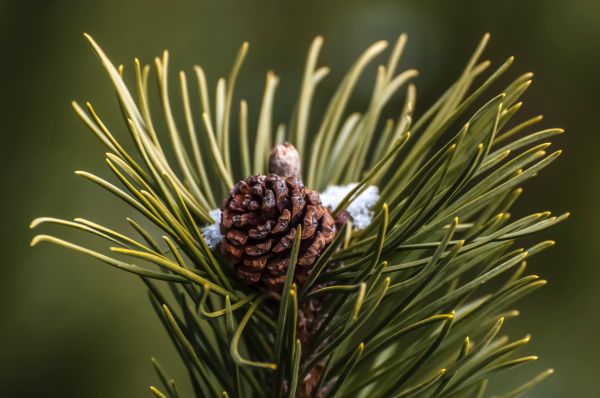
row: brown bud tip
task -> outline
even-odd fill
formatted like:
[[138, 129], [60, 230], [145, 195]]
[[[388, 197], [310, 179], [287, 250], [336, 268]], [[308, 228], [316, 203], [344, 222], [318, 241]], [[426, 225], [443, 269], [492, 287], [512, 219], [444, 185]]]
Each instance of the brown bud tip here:
[[269, 156], [269, 173], [278, 175], [284, 178], [291, 177], [301, 179], [301, 164], [299, 154], [296, 148], [291, 143], [283, 143], [285, 144], [276, 145], [272, 150]]

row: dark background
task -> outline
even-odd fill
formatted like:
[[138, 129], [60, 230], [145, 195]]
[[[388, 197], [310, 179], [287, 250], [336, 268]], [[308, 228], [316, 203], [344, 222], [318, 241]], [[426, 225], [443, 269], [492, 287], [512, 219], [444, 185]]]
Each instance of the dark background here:
[[[518, 205], [520, 210], [574, 211], [571, 219], [543, 236], [558, 239], [558, 246], [533, 260], [530, 270], [549, 279], [549, 285], [519, 304], [523, 316], [513, 320], [506, 331], [518, 337], [531, 330], [534, 336], [528, 351], [542, 356], [533, 366], [506, 375], [502, 382], [515, 382], [551, 366], [557, 371], [528, 397], [600, 397], [600, 337], [598, 268], [600, 255], [599, 165], [600, 2], [579, 0], [527, 1], [211, 1], [60, 1], [0, 0], [0, 158], [2, 162], [0, 304], [0, 397], [149, 397], [147, 386], [156, 382], [149, 359], [156, 354], [184, 385], [185, 380], [169, 342], [146, 300], [145, 290], [137, 278], [114, 270], [81, 255], [47, 245], [32, 250], [28, 245], [33, 233], [27, 229], [31, 219], [43, 215], [71, 218], [82, 216], [123, 230], [127, 209], [116, 200], [73, 174], [72, 170], [83, 169], [109, 176], [103, 161], [104, 148], [71, 113], [70, 100], [90, 100], [122, 139], [126, 135], [109, 81], [81, 34], [89, 31], [113, 59], [131, 72], [134, 55], [149, 63], [167, 47], [173, 60], [171, 79], [175, 87], [175, 69], [190, 70], [195, 63], [204, 66], [212, 88], [220, 75], [226, 75], [241, 42], [250, 41], [250, 54], [240, 77], [239, 89], [250, 100], [250, 114], [256, 113], [266, 71], [271, 68], [283, 79], [278, 91], [275, 121], [286, 121], [298, 90], [306, 51], [313, 37], [320, 33], [326, 37], [320, 64], [330, 65], [334, 72], [316, 95], [325, 98], [356, 56], [371, 43], [380, 39], [394, 40], [401, 32], [409, 33], [409, 46], [401, 66], [419, 68], [417, 111], [422, 111], [455, 79], [482, 34], [489, 31], [493, 38], [485, 56], [497, 65], [510, 55], [517, 57], [510, 76], [535, 71], [534, 85], [525, 96], [525, 106], [519, 117], [546, 115], [541, 127], [564, 127], [568, 133], [556, 139], [553, 148], [564, 147], [565, 155], [525, 188], [524, 200]], [[367, 102], [373, 74], [358, 89], [357, 103]]]

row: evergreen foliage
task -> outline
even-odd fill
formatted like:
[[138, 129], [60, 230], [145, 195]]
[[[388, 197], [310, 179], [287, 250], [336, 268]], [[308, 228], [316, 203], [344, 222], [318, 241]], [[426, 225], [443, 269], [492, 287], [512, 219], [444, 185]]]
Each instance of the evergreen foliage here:
[[[454, 84], [427, 111], [415, 118], [415, 70], [396, 72], [407, 37], [401, 35], [384, 65], [378, 67], [369, 105], [363, 112], [350, 113], [347, 106], [362, 72], [384, 51], [388, 43], [376, 42], [361, 55], [340, 83], [319, 121], [311, 117], [313, 96], [330, 69], [317, 65], [323, 40], [317, 37], [310, 48], [296, 106], [288, 124], [274, 128], [272, 120], [278, 77], [268, 72], [255, 130], [248, 125], [248, 103], [234, 99], [235, 84], [249, 45], [243, 44], [227, 78], [218, 79], [214, 103], [203, 68], [195, 67], [200, 110], [190, 102], [187, 74], [179, 72], [179, 99], [171, 100], [168, 75], [168, 52], [154, 61], [166, 131], [159, 131], [151, 111], [149, 89], [150, 67], [135, 60], [135, 85], [131, 91], [123, 81], [123, 67], [115, 67], [94, 40], [86, 35], [114, 85], [134, 150], [126, 150], [89, 104], [72, 103], [76, 113], [107, 148], [106, 162], [118, 184], [80, 170], [77, 174], [115, 195], [137, 211], [137, 217], [127, 219], [134, 233], [121, 233], [80, 217], [72, 221], [50, 218], [35, 219], [31, 227], [50, 222], [96, 235], [108, 243], [108, 251], [101, 252], [49, 235], [36, 235], [31, 245], [46, 241], [84, 253], [112, 266], [139, 276], [148, 288], [151, 303], [187, 369], [191, 384], [197, 397], [483, 397], [489, 377], [537, 359], [517, 352], [530, 338], [510, 339], [501, 332], [503, 323], [518, 315], [513, 303], [547, 283], [526, 271], [526, 260], [554, 244], [547, 240], [522, 249], [518, 239], [552, 226], [569, 216], [540, 212], [514, 220], [508, 211], [522, 193], [521, 186], [559, 156], [560, 151], [548, 152], [549, 139], [563, 131], [558, 129], [531, 130], [541, 117], [510, 124], [521, 107], [520, 98], [531, 83], [532, 73], [520, 75], [478, 109], [473, 109], [508, 70], [513, 57], [482, 79], [491, 62], [479, 60], [489, 38], [486, 34]], [[268, 153], [274, 144], [286, 141], [296, 145], [303, 161], [304, 185], [323, 192], [328, 186], [359, 182], [334, 211], [338, 214], [369, 186], [376, 185], [381, 193], [370, 226], [358, 231], [348, 223], [318, 260], [306, 283], [297, 286], [292, 280], [300, 239], [294, 242], [286, 283], [280, 293], [265, 291], [234, 278], [231, 264], [207, 246], [200, 229], [215, 222], [210, 215], [236, 182], [252, 174], [266, 174]], [[297, 319], [310, 299], [319, 302], [319, 326], [306, 344], [297, 337]], [[154, 361], [162, 386], [149, 388], [156, 397], [180, 397], [176, 382]], [[405, 92], [404, 105], [396, 118], [383, 120], [390, 100]], [[553, 371], [549, 370], [504, 395], [519, 396]], [[174, 106], [182, 106], [185, 121], [179, 123], [173, 115]], [[232, 126], [232, 113], [238, 110], [239, 126]]]

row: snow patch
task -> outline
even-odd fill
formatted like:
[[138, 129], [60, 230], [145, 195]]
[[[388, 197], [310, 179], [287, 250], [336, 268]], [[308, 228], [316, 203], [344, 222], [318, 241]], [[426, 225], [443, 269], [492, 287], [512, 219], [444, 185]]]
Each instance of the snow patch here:
[[[358, 230], [366, 228], [372, 222], [373, 212], [371, 209], [379, 199], [379, 190], [377, 186], [368, 186], [346, 209], [352, 218], [353, 227]], [[323, 205], [330, 206], [334, 210], [350, 191], [357, 186], [357, 182], [345, 185], [337, 186], [338, 185], [330, 186], [320, 195]]]
[[220, 209], [214, 209], [209, 212], [209, 214], [216, 222], [212, 224], [205, 226], [201, 231], [204, 239], [209, 248], [213, 249], [217, 247], [223, 236], [220, 231], [221, 211]]

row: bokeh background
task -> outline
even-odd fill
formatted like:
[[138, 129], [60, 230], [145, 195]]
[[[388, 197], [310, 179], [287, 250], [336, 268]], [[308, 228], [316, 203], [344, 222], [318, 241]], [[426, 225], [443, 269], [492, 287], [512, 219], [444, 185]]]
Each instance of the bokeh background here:
[[[417, 111], [422, 111], [455, 79], [483, 32], [492, 32], [492, 41], [485, 55], [497, 65], [513, 53], [517, 60], [511, 76], [534, 70], [534, 86], [525, 96], [524, 118], [544, 113], [543, 127], [561, 126], [568, 131], [553, 144], [565, 149], [564, 156], [527, 186], [519, 210], [573, 210], [573, 218], [543, 236], [558, 239], [559, 245], [533, 260], [531, 269], [549, 279], [549, 285], [519, 304], [523, 315], [510, 323], [508, 331], [518, 337], [531, 330], [535, 336], [528, 350], [542, 357], [532, 367], [507, 374], [501, 383], [511, 384], [551, 366], [557, 371], [528, 397], [600, 397], [600, 292], [598, 281], [600, 274], [599, 148], [600, 140], [600, 2], [589, 0], [517, 1], [353, 1], [234, 1], [82, 0], [74, 1], [0, 0], [0, 156], [2, 168], [0, 239], [2, 252], [0, 274], [0, 397], [149, 397], [147, 386], [157, 381], [148, 358], [156, 354], [181, 382], [186, 380], [166, 336], [147, 303], [144, 288], [135, 277], [114, 270], [81, 255], [47, 245], [31, 250], [29, 220], [42, 214], [68, 218], [81, 216], [123, 229], [128, 210], [116, 200], [72, 173], [78, 168], [109, 176], [103, 161], [103, 147], [73, 115], [69, 104], [72, 99], [91, 100], [110, 126], [124, 138], [125, 132], [109, 81], [81, 34], [89, 31], [115, 61], [131, 69], [133, 55], [149, 63], [165, 48], [170, 48], [174, 68], [190, 70], [195, 63], [205, 66], [212, 87], [222, 74], [226, 74], [240, 44], [247, 39], [252, 47], [238, 86], [250, 101], [251, 112], [257, 109], [266, 71], [272, 68], [281, 78], [275, 120], [286, 121], [298, 90], [305, 55], [312, 38], [321, 33], [326, 39], [321, 61], [335, 70], [319, 93], [326, 95], [357, 55], [376, 39], [394, 40], [401, 32], [409, 33], [409, 45], [402, 66], [419, 68]], [[366, 102], [372, 82], [371, 76], [362, 83], [355, 101]]]

